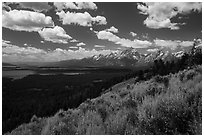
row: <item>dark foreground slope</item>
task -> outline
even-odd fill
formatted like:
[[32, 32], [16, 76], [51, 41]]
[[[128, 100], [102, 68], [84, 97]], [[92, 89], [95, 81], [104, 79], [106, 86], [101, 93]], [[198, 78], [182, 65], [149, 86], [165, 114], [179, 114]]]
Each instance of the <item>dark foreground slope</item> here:
[[155, 134], [202, 134], [202, 66], [198, 66], [191, 69], [186, 69], [175, 74], [171, 74], [164, 76], [156, 76], [149, 80], [145, 81], [135, 82], [133, 79], [116, 86], [110, 91], [101, 95], [100, 97], [90, 100], [88, 100], [83, 103], [76, 109], [69, 109], [65, 111], [61, 110], [52, 117], [44, 118], [38, 118], [33, 116], [30, 123], [26, 124], [20, 126], [8, 134], [89, 134]]

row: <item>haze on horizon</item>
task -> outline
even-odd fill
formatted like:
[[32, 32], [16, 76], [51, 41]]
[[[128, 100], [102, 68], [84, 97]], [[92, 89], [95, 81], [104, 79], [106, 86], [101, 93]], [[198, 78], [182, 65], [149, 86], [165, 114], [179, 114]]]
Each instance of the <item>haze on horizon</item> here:
[[145, 3], [130, 2], [126, 3], [114, 2], [102, 2], [98, 3], [88, 2], [7, 2], [2, 2], [2, 62], [48, 62], [82, 58], [102, 54], [106, 54], [123, 50], [130, 47], [136, 48], [138, 52], [145, 53], [155, 52], [160, 49], [166, 48], [170, 50], [174, 50], [179, 47], [182, 48], [192, 46], [195, 38], [199, 38], [202, 42], [202, 3], [198, 2], [183, 2], [169, 3], [165, 2]]

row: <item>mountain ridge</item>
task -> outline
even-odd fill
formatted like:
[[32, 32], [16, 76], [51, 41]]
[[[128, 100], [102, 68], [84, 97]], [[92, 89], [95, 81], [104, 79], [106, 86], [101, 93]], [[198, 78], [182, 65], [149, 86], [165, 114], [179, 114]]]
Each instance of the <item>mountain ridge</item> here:
[[[161, 49], [156, 51], [157, 52], [151, 52], [147, 54], [143, 54], [138, 52], [136, 48], [132, 48], [132, 47], [126, 49], [122, 51], [115, 52], [111, 52], [110, 54], [105, 55], [101, 54], [97, 55], [93, 55], [93, 56], [80, 59], [67, 60], [51, 63], [47, 65], [49, 66], [68, 67], [72, 67], [76, 66], [81, 67], [85, 67], [89, 66], [98, 67], [112, 66], [119, 67], [135, 67], [139, 65], [151, 64], [152, 63], [156, 60], [162, 59], [164, 62], [169, 61], [176, 60], [180, 58], [186, 53], [190, 52], [193, 46], [189, 47], [187, 47], [182, 49], [180, 48], [175, 49], [173, 50], [166, 48]], [[195, 47], [196, 49], [201, 47]]]
[[140, 65], [147, 65], [152, 63], [156, 60], [162, 59], [164, 62], [169, 61], [176, 60], [180, 58], [186, 53], [188, 53], [192, 51], [192, 49], [202, 49], [201, 44], [195, 44], [197, 45], [187, 47], [183, 47], [179, 46], [175, 49], [171, 49], [166, 47], [147, 53], [143, 53], [139, 52], [136, 48], [131, 47], [124, 49], [126, 50], [112, 52], [108, 54], [105, 55], [101, 54], [97, 55], [93, 55], [93, 56], [80, 59], [75, 59], [65, 60], [54, 62], [33, 62], [11, 63], [18, 66], [44, 67], [136, 67]]

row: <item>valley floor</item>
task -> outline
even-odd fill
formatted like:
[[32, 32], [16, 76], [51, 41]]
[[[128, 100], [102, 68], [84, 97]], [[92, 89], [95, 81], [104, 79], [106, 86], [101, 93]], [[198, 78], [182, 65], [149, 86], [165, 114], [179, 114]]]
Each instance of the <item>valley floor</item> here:
[[186, 69], [175, 74], [171, 74], [164, 76], [156, 76], [149, 80], [137, 82], [133, 79], [124, 82], [116, 85], [111, 88], [99, 97], [90, 100], [88, 99], [77, 108], [75, 109], [69, 109], [65, 111], [61, 110], [52, 117], [44, 118], [38, 118], [34, 115], [30, 123], [22, 125], [8, 134], [75, 134], [89, 135], [93, 134], [97, 135], [104, 134], [114, 135], [119, 134], [131, 134], [140, 135], [144, 134], [149, 135], [155, 134], [159, 135], [172, 134], [185, 134], [202, 135], [202, 67], [198, 66], [192, 69]]

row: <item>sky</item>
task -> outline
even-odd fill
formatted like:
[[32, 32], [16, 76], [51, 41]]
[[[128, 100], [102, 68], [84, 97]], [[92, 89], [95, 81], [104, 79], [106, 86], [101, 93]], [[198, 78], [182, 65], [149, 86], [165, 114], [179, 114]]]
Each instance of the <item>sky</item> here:
[[2, 62], [49, 62], [73, 59], [79, 59], [101, 54], [108, 54], [112, 52], [118, 52], [130, 47], [136, 48], [139, 52], [144, 53], [155, 52], [160, 49], [165, 48], [172, 50], [174, 50], [179, 47], [185, 47], [192, 46], [195, 38], [202, 39], [202, 3], [196, 2], [179, 2], [175, 3], [161, 2], [138, 3], [128, 2], [57, 2], [2, 2]]

